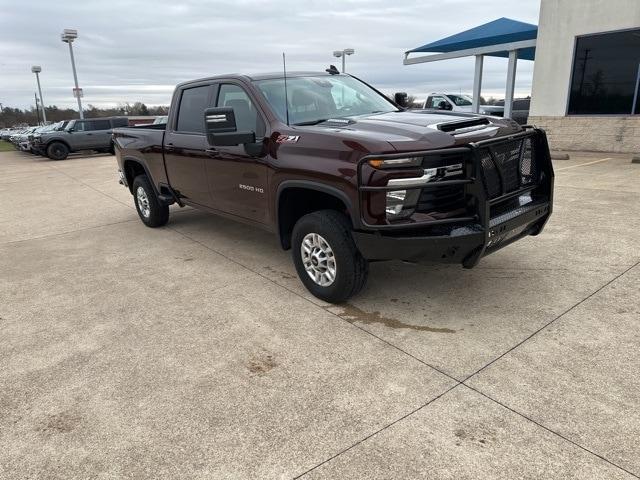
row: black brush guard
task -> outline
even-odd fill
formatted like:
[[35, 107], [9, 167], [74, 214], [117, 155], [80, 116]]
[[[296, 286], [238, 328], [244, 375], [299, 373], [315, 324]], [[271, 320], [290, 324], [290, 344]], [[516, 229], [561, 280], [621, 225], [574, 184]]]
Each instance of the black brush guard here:
[[[467, 269], [475, 266], [482, 257], [526, 236], [540, 234], [552, 211], [554, 174], [546, 136], [543, 130], [526, 126], [523, 132], [469, 144], [465, 146], [429, 151], [364, 157], [358, 167], [360, 212], [363, 212], [364, 195], [368, 192], [384, 192], [396, 190], [435, 189], [457, 185], [464, 187], [465, 196], [471, 200], [468, 215], [424, 221], [411, 221], [378, 225], [370, 225], [361, 217], [362, 228], [354, 232], [354, 239], [363, 256], [370, 260], [385, 260], [396, 259], [414, 261], [424, 260], [463, 264]], [[465, 159], [464, 178], [440, 181], [411, 187], [362, 185], [361, 166], [371, 158], [398, 158], [410, 156], [430, 157], [463, 153]], [[522, 164], [526, 143], [532, 146], [530, 176], [524, 175]], [[516, 173], [513, 167], [513, 154], [519, 142], [521, 146]]]

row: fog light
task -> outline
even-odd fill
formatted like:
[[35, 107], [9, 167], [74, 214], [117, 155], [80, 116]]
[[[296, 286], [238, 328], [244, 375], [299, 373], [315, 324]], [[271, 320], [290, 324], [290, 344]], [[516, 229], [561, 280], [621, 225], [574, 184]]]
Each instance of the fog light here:
[[409, 217], [414, 213], [418, 198], [421, 190], [415, 189], [412, 190], [400, 190], [388, 191], [386, 194], [386, 215], [388, 220], [395, 220]]

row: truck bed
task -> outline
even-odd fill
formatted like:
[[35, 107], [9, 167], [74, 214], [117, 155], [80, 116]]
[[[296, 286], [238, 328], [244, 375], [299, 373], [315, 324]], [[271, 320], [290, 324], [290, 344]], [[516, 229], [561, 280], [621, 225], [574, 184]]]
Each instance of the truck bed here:
[[166, 128], [166, 124], [159, 124], [155, 125], [146, 125], [130, 127], [123, 127], [114, 129], [112, 133], [114, 141], [118, 144], [119, 152], [123, 166], [129, 161], [136, 162], [140, 165], [145, 165], [148, 170], [146, 173], [155, 185], [156, 189], [160, 192], [160, 184], [168, 184], [167, 176], [164, 161], [164, 137]]

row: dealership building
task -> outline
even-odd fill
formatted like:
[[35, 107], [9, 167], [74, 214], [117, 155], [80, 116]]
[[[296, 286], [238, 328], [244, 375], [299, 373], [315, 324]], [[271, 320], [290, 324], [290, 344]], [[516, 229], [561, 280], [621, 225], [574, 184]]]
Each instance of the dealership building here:
[[482, 86], [483, 60], [485, 56], [508, 58], [504, 115], [511, 118], [513, 111], [513, 97], [518, 61], [535, 61], [528, 123], [546, 128], [552, 150], [583, 150], [640, 153], [640, 0], [542, 0], [538, 26], [506, 18], [501, 18], [488, 23], [405, 52], [404, 65], [411, 65], [474, 56], [476, 60], [473, 87], [473, 111], [478, 112]]
[[640, 0], [542, 0], [537, 37], [529, 122], [547, 129], [552, 148], [559, 150], [584, 150], [640, 153]]

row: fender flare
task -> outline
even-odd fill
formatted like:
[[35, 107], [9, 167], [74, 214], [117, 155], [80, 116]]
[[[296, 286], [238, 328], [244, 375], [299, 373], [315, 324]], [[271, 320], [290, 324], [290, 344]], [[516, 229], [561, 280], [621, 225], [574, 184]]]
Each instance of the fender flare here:
[[44, 147], [44, 151], [46, 152], [48, 148], [52, 143], [56, 142], [64, 144], [69, 150], [69, 152], [73, 152], [73, 150], [70, 145], [67, 141], [59, 137], [54, 137], [54, 138], [47, 140]]
[[346, 193], [335, 187], [320, 182], [305, 180], [283, 180], [278, 186], [276, 192], [275, 206], [276, 228], [281, 245], [282, 243], [282, 233], [280, 227], [280, 199], [283, 192], [290, 188], [297, 188], [318, 191], [332, 196], [342, 201], [345, 205], [354, 229], [357, 229], [360, 224], [358, 213], [354, 207], [353, 203]]
[[[133, 162], [138, 164], [142, 167], [145, 172], [145, 174], [149, 179], [156, 196], [160, 195], [159, 194], [158, 190], [149, 171], [145, 162], [135, 157], [127, 156], [122, 159], [122, 163], [123, 169], [125, 169], [124, 173], [126, 178], [126, 166], [127, 162]], [[128, 187], [129, 191], [133, 194], [132, 187], [133, 189], [133, 177], [130, 183], [128, 180]]]

